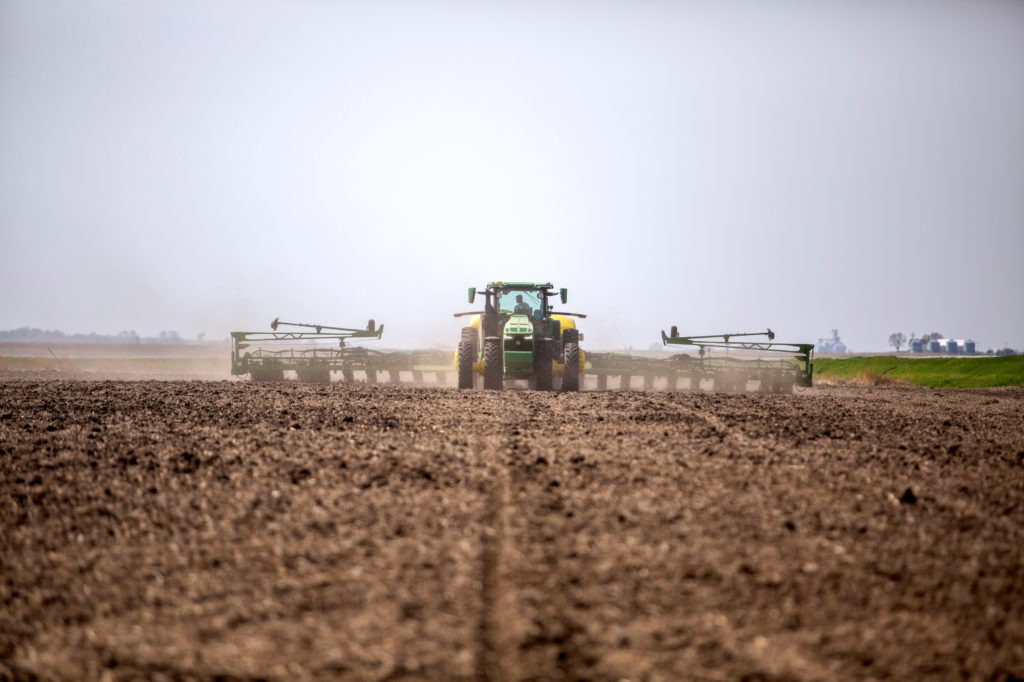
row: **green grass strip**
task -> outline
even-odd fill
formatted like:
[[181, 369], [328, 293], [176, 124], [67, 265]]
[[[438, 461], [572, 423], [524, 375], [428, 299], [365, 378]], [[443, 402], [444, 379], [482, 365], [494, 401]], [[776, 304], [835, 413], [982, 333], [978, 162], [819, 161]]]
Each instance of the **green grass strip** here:
[[857, 357], [840, 359], [826, 358], [815, 359], [814, 374], [816, 380], [843, 380], [857, 382], [877, 383], [880, 377], [921, 386], [949, 388], [973, 388], [1023, 385], [1024, 381], [1024, 354], [1013, 356], [965, 358], [914, 358], [887, 356]]

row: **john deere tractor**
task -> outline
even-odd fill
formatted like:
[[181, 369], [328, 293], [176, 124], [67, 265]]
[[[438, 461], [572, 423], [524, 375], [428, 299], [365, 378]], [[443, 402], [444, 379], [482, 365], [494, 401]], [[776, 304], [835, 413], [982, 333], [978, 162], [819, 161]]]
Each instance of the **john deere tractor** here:
[[577, 329], [573, 318], [586, 318], [583, 314], [553, 311], [549, 300], [558, 296], [563, 304], [567, 302], [567, 288], [555, 291], [551, 283], [505, 282], [488, 283], [482, 292], [473, 287], [468, 290], [468, 299], [471, 304], [481, 295], [485, 298], [484, 310], [459, 313], [455, 317], [471, 316], [469, 325], [463, 328], [455, 359], [459, 389], [473, 388], [475, 375], [483, 375], [483, 388], [491, 390], [503, 390], [505, 379], [528, 379], [537, 390], [553, 390], [555, 377], [560, 377], [562, 391], [579, 391], [585, 361], [584, 352], [578, 347], [582, 337]]

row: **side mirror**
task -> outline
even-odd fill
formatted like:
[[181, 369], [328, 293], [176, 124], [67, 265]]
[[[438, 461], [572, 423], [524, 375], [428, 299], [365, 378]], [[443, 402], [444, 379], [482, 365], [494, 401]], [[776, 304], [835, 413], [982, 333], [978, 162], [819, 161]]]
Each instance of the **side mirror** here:
[[559, 292], [560, 296], [560, 299], [562, 303], [563, 304], [567, 303], [567, 288], [560, 288]]
[[367, 330], [371, 332], [375, 331], [375, 320], [371, 319], [368, 322], [367, 326]]
[[469, 303], [473, 303], [475, 301], [476, 291], [475, 287], [470, 287], [468, 290], [468, 301]]
[[673, 325], [670, 330], [670, 338], [677, 338], [678, 336], [678, 330], [677, 326]]

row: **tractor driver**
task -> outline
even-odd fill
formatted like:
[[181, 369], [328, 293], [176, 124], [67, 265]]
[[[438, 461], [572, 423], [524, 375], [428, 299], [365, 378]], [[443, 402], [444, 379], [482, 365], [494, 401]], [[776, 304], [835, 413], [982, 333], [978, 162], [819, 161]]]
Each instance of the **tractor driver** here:
[[521, 294], [516, 296], [516, 304], [513, 313], [516, 314], [523, 314], [528, 316], [532, 316], [532, 307], [523, 300], [523, 296]]

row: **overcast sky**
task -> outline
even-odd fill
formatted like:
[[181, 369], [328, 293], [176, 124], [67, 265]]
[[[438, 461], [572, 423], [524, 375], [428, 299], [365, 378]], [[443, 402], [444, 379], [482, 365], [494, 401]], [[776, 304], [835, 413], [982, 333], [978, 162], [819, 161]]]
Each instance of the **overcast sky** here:
[[0, 329], [32, 326], [76, 332], [176, 331], [222, 337], [234, 329], [264, 329], [272, 318], [358, 326], [371, 316], [386, 324], [385, 346], [456, 343], [467, 287], [498, 279], [548, 280], [570, 289], [570, 310], [591, 314], [581, 325], [589, 348], [646, 347], [673, 323], [690, 335], [775, 328], [781, 340], [814, 341], [836, 327], [853, 350], [884, 350], [890, 332], [932, 332], [977, 340], [981, 348], [1024, 344], [1024, 4], [1013, 0], [797, 2], [449, 2], [0, 0]]

